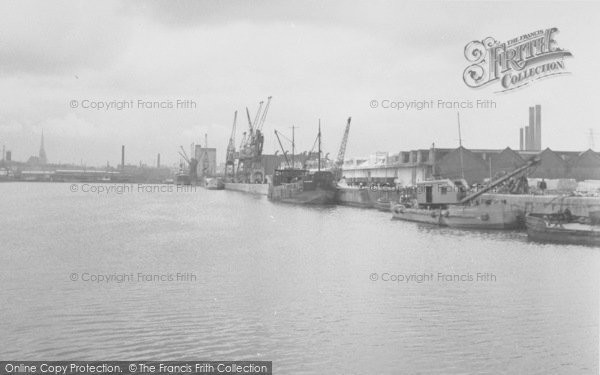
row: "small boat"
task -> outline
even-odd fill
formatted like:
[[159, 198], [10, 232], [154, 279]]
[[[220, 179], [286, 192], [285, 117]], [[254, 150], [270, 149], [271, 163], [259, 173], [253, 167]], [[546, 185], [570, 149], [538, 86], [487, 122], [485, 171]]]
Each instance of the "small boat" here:
[[218, 177], [214, 177], [210, 178], [206, 178], [205, 181], [204, 185], [207, 190], [222, 190], [225, 188], [225, 184], [222, 178]]
[[569, 222], [553, 221], [547, 214], [543, 217], [528, 215], [526, 218], [527, 233], [530, 240], [541, 242], [547, 242], [596, 246], [600, 246], [600, 225], [594, 225], [592, 220], [584, 223], [578, 222]]

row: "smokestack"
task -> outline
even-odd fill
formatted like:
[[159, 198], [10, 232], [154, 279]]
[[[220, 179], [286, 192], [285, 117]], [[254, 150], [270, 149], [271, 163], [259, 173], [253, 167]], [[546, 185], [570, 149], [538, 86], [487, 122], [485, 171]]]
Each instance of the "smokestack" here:
[[519, 135], [519, 148], [522, 152], [524, 149], [524, 129], [522, 128], [520, 128]]
[[533, 107], [529, 107], [529, 141], [528, 150], [535, 150], [537, 149], [536, 145], [535, 124], [535, 108]]
[[6, 161], [9, 161], [10, 163], [12, 156], [12, 152], [9, 150], [7, 150], [6, 153]]
[[530, 146], [530, 140], [531, 136], [530, 132], [530, 128], [531, 127], [527, 126], [525, 128], [525, 151], [529, 151], [531, 149]]
[[125, 161], [125, 147], [126, 146], [122, 145], [121, 162], [121, 169], [124, 169]]
[[160, 168], [160, 153], [158, 153], [157, 158], [157, 168]]
[[208, 148], [208, 142], [207, 133], [205, 133], [205, 148]]
[[535, 108], [535, 126], [536, 146], [538, 151], [542, 151], [541, 138], [541, 105], [536, 105]]

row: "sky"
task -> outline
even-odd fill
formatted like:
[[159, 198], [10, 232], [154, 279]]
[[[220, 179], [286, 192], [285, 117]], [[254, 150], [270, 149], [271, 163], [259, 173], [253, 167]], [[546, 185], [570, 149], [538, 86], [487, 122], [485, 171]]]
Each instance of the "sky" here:
[[[247, 126], [245, 107], [254, 118], [259, 101], [273, 97], [265, 125], [265, 154], [280, 149], [272, 131], [276, 129], [291, 138], [291, 126], [295, 126], [297, 150], [311, 149], [321, 118], [324, 151], [336, 156], [348, 116], [353, 116], [346, 157], [431, 147], [454, 147], [458, 146], [457, 110], [460, 114], [463, 145], [468, 148], [519, 148], [519, 128], [528, 124], [528, 106], [542, 104], [542, 146], [558, 150], [584, 151], [590, 147], [590, 130], [596, 133], [595, 148], [600, 149], [600, 73], [596, 23], [600, 18], [600, 2], [493, 2], [311, 1], [293, 2], [269, 1], [44, 1], [0, 1], [0, 144], [12, 151], [14, 161], [38, 154], [42, 130], [49, 162], [116, 166], [120, 161], [121, 144], [126, 146], [126, 163], [153, 165], [159, 152], [163, 166], [179, 163], [178, 146], [189, 149], [191, 143], [203, 143], [207, 133], [209, 147], [216, 147], [219, 159], [223, 159], [231, 132], [234, 110], [238, 110], [236, 146]], [[503, 42], [540, 29], [558, 27], [557, 44], [574, 55], [564, 61], [569, 74], [540, 80], [520, 89], [498, 94], [499, 85], [472, 89], [463, 83], [463, 72], [469, 64], [463, 53], [468, 42], [491, 37]], [[381, 108], [384, 102], [431, 100], [449, 102], [492, 100], [496, 108], [436, 108], [417, 110]], [[133, 102], [131, 108], [89, 109], [93, 102]], [[171, 102], [175, 108], [139, 108], [139, 102]], [[195, 102], [195, 108], [176, 108], [177, 100]]]

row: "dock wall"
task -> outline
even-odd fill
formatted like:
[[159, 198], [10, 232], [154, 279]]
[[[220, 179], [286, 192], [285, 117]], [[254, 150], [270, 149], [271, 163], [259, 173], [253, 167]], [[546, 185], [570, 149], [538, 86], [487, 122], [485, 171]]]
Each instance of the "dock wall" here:
[[374, 190], [367, 188], [349, 188], [338, 188], [336, 194], [336, 200], [338, 204], [366, 208], [374, 208], [376, 201], [380, 198], [385, 198], [397, 202], [400, 197], [400, 192], [396, 190], [384, 190], [380, 189]]

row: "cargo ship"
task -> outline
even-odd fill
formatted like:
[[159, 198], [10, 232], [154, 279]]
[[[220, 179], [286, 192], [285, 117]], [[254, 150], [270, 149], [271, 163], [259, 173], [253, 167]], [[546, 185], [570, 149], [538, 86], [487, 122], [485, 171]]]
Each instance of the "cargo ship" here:
[[[321, 170], [321, 130], [319, 125], [317, 138], [314, 144], [318, 144], [317, 159], [317, 170], [312, 172], [302, 168], [295, 168], [293, 160], [293, 152], [291, 165], [282, 147], [288, 168], [275, 170], [272, 180], [269, 184], [268, 196], [269, 200], [285, 203], [302, 204], [316, 204], [321, 205], [334, 204], [336, 201], [336, 179], [333, 172]], [[281, 146], [282, 144], [277, 131], [274, 132]], [[294, 136], [292, 136], [292, 150], [294, 150]]]
[[283, 169], [281, 170], [276, 170], [272, 181], [269, 185], [268, 196], [269, 200], [285, 203], [302, 204], [313, 204], [326, 205], [335, 203], [336, 188], [333, 173], [326, 171], [308, 172], [310, 171], [299, 169]]

